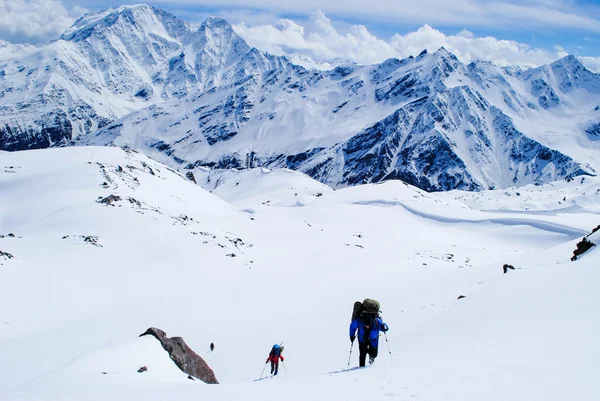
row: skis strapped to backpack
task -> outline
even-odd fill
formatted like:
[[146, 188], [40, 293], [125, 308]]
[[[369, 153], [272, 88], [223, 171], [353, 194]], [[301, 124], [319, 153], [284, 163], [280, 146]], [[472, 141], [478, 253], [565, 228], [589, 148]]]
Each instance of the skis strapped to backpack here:
[[380, 307], [380, 303], [375, 300], [366, 298], [363, 302], [357, 301], [354, 304], [352, 316], [352, 321], [362, 316], [368, 316], [372, 317], [377, 318], [379, 317]]

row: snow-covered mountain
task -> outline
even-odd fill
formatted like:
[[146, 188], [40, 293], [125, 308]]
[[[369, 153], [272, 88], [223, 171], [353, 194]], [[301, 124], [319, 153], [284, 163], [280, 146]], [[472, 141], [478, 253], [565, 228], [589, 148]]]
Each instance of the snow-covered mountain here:
[[237, 36], [226, 22], [219, 18], [209, 18], [195, 31], [189, 24], [164, 11], [143, 5], [121, 7], [82, 17], [57, 40], [44, 47], [19, 47], [6, 43], [0, 44], [0, 149], [18, 150], [59, 145], [77, 136], [87, 134], [135, 110], [172, 98], [181, 98], [192, 92], [216, 86], [231, 84], [247, 75], [275, 69], [282, 61], [251, 48]]
[[[179, 100], [167, 102], [132, 114], [81, 140], [79, 143], [126, 146], [139, 149], [155, 158], [181, 166], [206, 165], [220, 168], [283, 167], [300, 170], [329, 185], [341, 186], [400, 179], [428, 190], [505, 188], [512, 185], [538, 184], [577, 175], [594, 174], [600, 165], [599, 144], [589, 133], [593, 119], [600, 115], [592, 106], [596, 100], [600, 104], [600, 75], [591, 73], [571, 56], [545, 68], [524, 72], [513, 69], [501, 69], [487, 63], [474, 63], [466, 66], [444, 48], [435, 53], [402, 60], [392, 59], [375, 66], [347, 66], [324, 72], [301, 69], [276, 70], [262, 75], [253, 75], [240, 82]], [[557, 129], [567, 139], [560, 143], [552, 142], [548, 128]]]
[[[282, 167], [299, 170], [333, 187], [400, 179], [430, 191], [457, 189], [478, 190], [548, 182], [578, 175], [595, 174], [600, 168], [600, 141], [597, 133], [600, 120], [600, 75], [590, 72], [572, 55], [547, 66], [525, 71], [515, 68], [500, 68], [482, 61], [465, 65], [445, 49], [401, 60], [391, 59], [374, 66], [341, 65], [330, 71], [307, 70], [286, 60], [251, 49], [223, 19], [210, 18], [193, 32], [186, 23], [165, 12], [145, 6], [128, 6], [84, 17], [55, 42], [43, 48], [32, 50], [26, 67], [22, 59], [7, 58], [0, 66], [5, 72], [0, 81], [0, 120], [0, 148], [12, 150], [69, 143], [81, 145], [115, 145], [133, 148], [177, 168], [204, 166], [221, 168]], [[37, 66], [44, 52], [55, 58], [48, 71], [31, 73], [45, 80], [36, 94], [35, 78], [27, 78], [30, 66]]]

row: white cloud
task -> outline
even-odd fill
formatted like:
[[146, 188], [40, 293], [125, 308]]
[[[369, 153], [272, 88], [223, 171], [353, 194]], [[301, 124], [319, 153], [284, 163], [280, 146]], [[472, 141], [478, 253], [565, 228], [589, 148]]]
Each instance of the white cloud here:
[[[321, 0], [280, 0], [276, 1], [266, 0], [169, 0], [168, 5], [179, 4], [224, 8], [237, 8], [263, 10], [279, 14], [284, 13], [307, 14], [316, 9], [321, 9], [328, 14], [355, 18], [401, 23], [462, 26], [509, 27], [522, 28], [523, 26], [547, 29], [551, 27], [572, 29], [593, 32], [600, 32], [600, 11], [579, 5], [572, 0], [437, 0], [379, 0], [367, 2], [360, 0], [329, 1]], [[159, 0], [155, 2], [167, 4], [165, 0]]]
[[557, 51], [557, 55], [560, 57], [565, 57], [570, 54], [561, 46], [556, 45], [555, 47], [554, 45], [555, 50]]
[[455, 35], [447, 35], [426, 24], [417, 30], [403, 35], [396, 34], [388, 41], [380, 39], [370, 33], [365, 26], [357, 25], [351, 26], [346, 33], [339, 32], [321, 10], [313, 13], [304, 26], [288, 19], [281, 20], [274, 25], [264, 25], [248, 26], [243, 23], [234, 26], [237, 32], [251, 45], [274, 54], [290, 56], [293, 60], [316, 66], [327, 67], [339, 60], [352, 61], [361, 64], [371, 64], [378, 63], [388, 58], [395, 57], [403, 58], [411, 55], [415, 56], [423, 50], [434, 51], [443, 46], [464, 62], [468, 63], [474, 60], [488, 60], [500, 65], [516, 65], [531, 67], [548, 63], [566, 55], [565, 49], [557, 45], [553, 50], [539, 49], [514, 41], [497, 39], [493, 37], [477, 37], [471, 32], [464, 30]]
[[591, 57], [583, 56], [577, 58], [589, 69], [594, 72], [599, 73], [600, 73], [600, 57]]
[[467, 39], [474, 39], [475, 37], [475, 35], [473, 33], [466, 29], [462, 29], [457, 35], [457, 36], [466, 38]]
[[0, 37], [9, 41], [17, 43], [22, 42], [28, 42], [32, 43], [48, 41], [57, 37], [74, 22], [76, 18], [83, 14], [87, 11], [80, 7], [74, 7], [68, 11], [59, 0], [0, 0]]
[[170, 7], [167, 10], [174, 15], [179, 18], [189, 22], [195, 26], [199, 25], [211, 16], [219, 16], [231, 23], [237, 23], [243, 21], [247, 24], [275, 24], [281, 17], [271, 12], [258, 10], [242, 9], [230, 9], [206, 10], [194, 10], [194, 9]]

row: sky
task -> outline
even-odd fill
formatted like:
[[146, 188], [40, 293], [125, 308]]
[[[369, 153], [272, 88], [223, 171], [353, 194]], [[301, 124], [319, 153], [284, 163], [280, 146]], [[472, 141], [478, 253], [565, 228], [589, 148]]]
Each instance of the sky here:
[[[405, 57], [418, 54], [422, 49], [435, 50], [442, 46], [453, 52], [465, 63], [476, 59], [487, 60], [503, 65], [537, 66], [551, 62], [568, 54], [576, 55], [593, 70], [600, 71], [600, 0], [371, 0], [347, 0], [340, 2], [321, 0], [172, 0], [147, 1], [146, 3], [170, 12], [191, 23], [201, 23], [207, 16], [216, 15], [226, 18], [238, 33], [251, 45], [278, 55], [288, 55], [295, 61], [314, 66], [326, 68], [341, 60], [367, 64], [377, 63], [391, 57]], [[80, 16], [87, 12], [96, 12], [111, 7], [140, 3], [131, 1], [57, 0], [0, 0], [0, 39], [15, 43], [42, 43], [56, 38]]]

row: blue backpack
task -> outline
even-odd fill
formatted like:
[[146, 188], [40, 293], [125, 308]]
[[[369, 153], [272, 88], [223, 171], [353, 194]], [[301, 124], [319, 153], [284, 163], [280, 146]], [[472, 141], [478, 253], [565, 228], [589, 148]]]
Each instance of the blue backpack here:
[[276, 344], [272, 347], [271, 354], [273, 356], [280, 356], [283, 351], [283, 347], [278, 344]]

